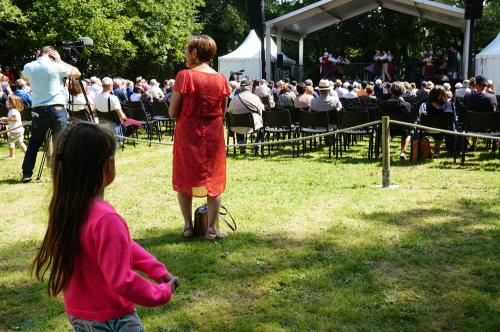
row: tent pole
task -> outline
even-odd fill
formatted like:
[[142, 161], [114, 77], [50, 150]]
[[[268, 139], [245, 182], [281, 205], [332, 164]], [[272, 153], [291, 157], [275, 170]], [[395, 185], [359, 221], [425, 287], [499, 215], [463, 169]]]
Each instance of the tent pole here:
[[265, 66], [266, 70], [265, 71], [265, 76], [267, 80], [272, 80], [271, 71], [271, 30], [270, 26], [266, 26], [266, 34], [265, 39], [266, 37]]
[[299, 78], [300, 82], [303, 78], [303, 60], [304, 42], [304, 36], [301, 36], [299, 40]]
[[470, 52], [469, 54], [470, 49], [471, 27], [471, 21], [467, 20], [465, 29], [463, 45], [463, 55], [462, 59], [463, 63], [462, 62], [463, 72], [463, 78], [468, 80], [469, 76], [469, 60]]

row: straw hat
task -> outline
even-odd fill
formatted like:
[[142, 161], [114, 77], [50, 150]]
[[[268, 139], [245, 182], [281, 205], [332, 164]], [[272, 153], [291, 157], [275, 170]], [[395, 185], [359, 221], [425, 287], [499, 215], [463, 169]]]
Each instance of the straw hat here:
[[319, 90], [329, 90], [331, 86], [331, 84], [329, 80], [328, 80], [323, 79], [319, 81], [319, 86], [316, 88]]

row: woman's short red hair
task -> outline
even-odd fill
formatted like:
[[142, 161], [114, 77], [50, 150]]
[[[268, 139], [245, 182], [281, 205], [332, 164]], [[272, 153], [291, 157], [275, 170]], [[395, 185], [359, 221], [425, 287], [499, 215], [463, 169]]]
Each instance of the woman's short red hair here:
[[206, 35], [195, 35], [197, 36], [192, 36], [188, 39], [187, 46], [189, 52], [192, 52], [195, 48], [197, 52], [197, 57], [200, 61], [205, 62], [211, 62], [217, 51], [217, 47], [215, 42], [210, 36]]

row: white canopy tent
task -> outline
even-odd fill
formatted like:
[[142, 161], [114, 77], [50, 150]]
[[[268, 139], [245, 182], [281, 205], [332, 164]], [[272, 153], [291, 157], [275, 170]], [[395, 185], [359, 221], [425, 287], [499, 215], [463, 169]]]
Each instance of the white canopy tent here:
[[266, 72], [268, 78], [271, 71], [270, 63], [271, 35], [276, 35], [278, 54], [281, 50], [281, 38], [297, 41], [299, 45], [299, 66], [303, 66], [303, 41], [308, 34], [322, 29], [378, 8], [384, 8], [410, 15], [456, 27], [461, 28], [464, 33], [463, 66], [463, 72], [467, 74], [469, 58], [468, 54], [470, 38], [470, 21], [464, 19], [465, 9], [428, 0], [322, 0], [266, 22]]
[[493, 80], [496, 86], [500, 84], [500, 32], [495, 39], [478, 54], [476, 56], [476, 74], [484, 76], [489, 79]]
[[[231, 71], [237, 71], [244, 70], [246, 75], [253, 79], [258, 79], [262, 78], [261, 44], [261, 42], [255, 30], [251, 30], [246, 38], [240, 46], [234, 51], [218, 58], [218, 66], [219, 72], [223, 73], [226, 77], [229, 77]], [[276, 63], [277, 57], [277, 46], [271, 38], [271, 61]], [[283, 55], [283, 63], [289, 65], [295, 65], [296, 62], [285, 55]]]

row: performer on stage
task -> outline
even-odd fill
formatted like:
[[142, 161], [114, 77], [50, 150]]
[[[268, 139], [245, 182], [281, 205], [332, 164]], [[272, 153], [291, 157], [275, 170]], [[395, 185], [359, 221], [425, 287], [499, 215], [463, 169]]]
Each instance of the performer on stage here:
[[320, 63], [320, 73], [322, 78], [325, 78], [332, 79], [333, 76], [335, 71], [335, 60], [332, 56], [331, 53], [325, 52], [323, 56], [319, 59]]
[[336, 59], [336, 77], [342, 79], [344, 76], [345, 66], [351, 63], [350, 62], [348, 59], [347, 59], [341, 56], [338, 56]]
[[458, 73], [459, 65], [461, 61], [461, 57], [459, 52], [456, 50], [454, 46], [450, 46], [448, 54], [448, 58], [447, 69], [448, 75], [451, 80], [457, 80], [458, 78]]
[[378, 60], [382, 62], [382, 73], [381, 77], [382, 81], [387, 81], [385, 80], [391, 81], [391, 76], [389, 73], [389, 63], [392, 62], [392, 55], [389, 56], [390, 52], [384, 50]]
[[382, 71], [383, 61], [381, 60], [382, 54], [382, 52], [378, 50], [377, 49], [375, 56], [374, 55], [375, 65], [375, 73], [377, 76], [381, 75]]
[[422, 76], [426, 79], [432, 79], [433, 77], [433, 51], [428, 51], [422, 61]]

